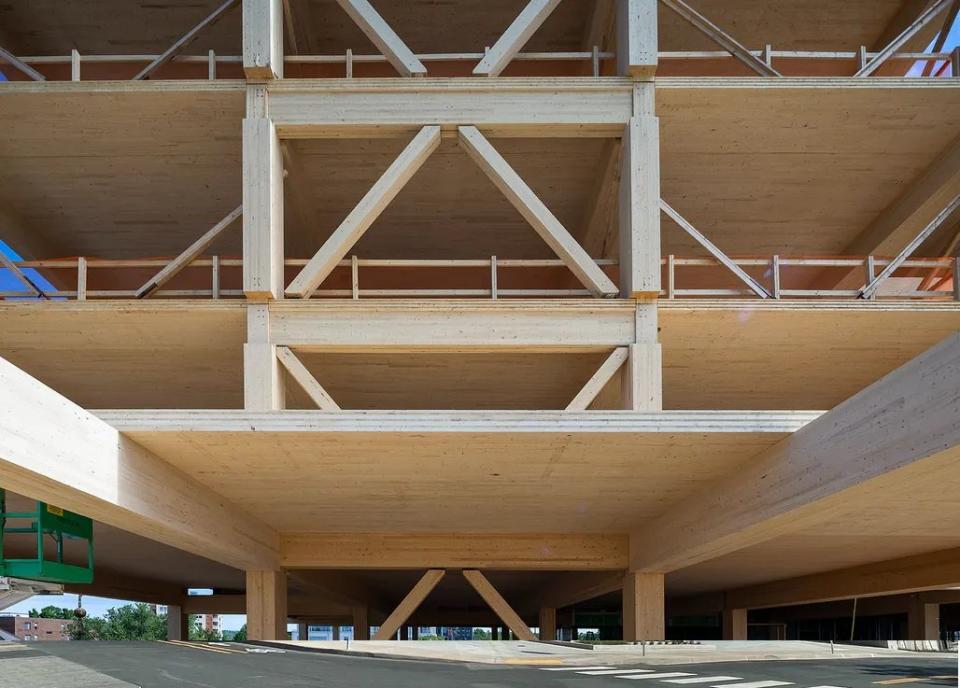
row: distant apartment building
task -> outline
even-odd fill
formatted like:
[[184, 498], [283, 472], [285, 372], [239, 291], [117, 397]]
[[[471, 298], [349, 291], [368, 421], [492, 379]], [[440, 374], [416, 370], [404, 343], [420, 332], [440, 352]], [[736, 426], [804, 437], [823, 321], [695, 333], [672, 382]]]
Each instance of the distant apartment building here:
[[72, 621], [67, 619], [33, 618], [26, 616], [11, 615], [7, 616], [0, 616], [0, 630], [13, 635], [21, 641], [57, 641], [70, 640], [69, 628]]
[[217, 614], [198, 614], [199, 626], [203, 631], [221, 633], [222, 631], [222, 624], [221, 615]]

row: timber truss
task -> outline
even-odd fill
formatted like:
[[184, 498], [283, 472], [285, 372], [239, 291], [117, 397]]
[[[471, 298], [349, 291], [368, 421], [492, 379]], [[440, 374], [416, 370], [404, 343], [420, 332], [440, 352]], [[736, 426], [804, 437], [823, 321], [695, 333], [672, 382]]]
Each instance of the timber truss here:
[[[475, 126], [458, 126], [459, 143], [493, 183], [591, 293], [597, 296], [610, 297], [618, 295], [619, 290], [482, 133]], [[308, 298], [349, 252], [365, 232], [441, 143], [441, 130], [440, 126], [424, 126], [286, 289], [287, 297]]]

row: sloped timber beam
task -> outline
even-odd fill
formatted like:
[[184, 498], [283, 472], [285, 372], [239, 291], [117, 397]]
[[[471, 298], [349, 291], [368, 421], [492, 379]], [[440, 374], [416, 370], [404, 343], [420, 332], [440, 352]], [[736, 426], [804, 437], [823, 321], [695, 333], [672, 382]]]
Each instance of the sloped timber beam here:
[[0, 61], [5, 62], [28, 76], [35, 81], [46, 81], [45, 77], [39, 72], [28, 65], [4, 48], [0, 47]]
[[860, 597], [881, 596], [960, 586], [960, 548], [938, 551], [859, 566], [731, 590], [726, 593], [727, 606], [748, 609], [786, 606]]
[[175, 57], [190, 45], [203, 31], [217, 23], [223, 16], [238, 4], [241, 0], [226, 0], [209, 15], [180, 38], [165, 51], [136, 75], [132, 78], [135, 81], [147, 79], [158, 69]]
[[631, 535], [631, 569], [644, 571], [667, 572], [715, 558], [842, 515], [856, 509], [859, 502], [874, 502], [886, 493], [907, 489], [913, 476], [960, 467], [960, 423], [956, 423], [960, 401], [960, 335], [956, 333], [751, 460], [745, 468], [679, 504]]
[[530, 0], [514, 21], [501, 36], [473, 71], [475, 75], [481, 76], [496, 77], [501, 73], [537, 30], [556, 8], [560, 4], [560, 0]]
[[585, 411], [629, 358], [630, 350], [626, 347], [618, 347], [610, 355], [592, 377], [588, 380], [580, 391], [564, 410], [571, 411]]
[[287, 288], [286, 295], [293, 297], [306, 298], [317, 288], [362, 236], [438, 147], [441, 141], [441, 130], [439, 126], [424, 126], [338, 227]]
[[[850, 243], [842, 250], [844, 255], [866, 256], [873, 255], [884, 256], [895, 255], [934, 218], [960, 190], [960, 137], [956, 137], [951, 143], [921, 175], [911, 182], [902, 194], [887, 207]], [[838, 289], [857, 289], [866, 284], [866, 274], [861, 268], [837, 277], [837, 271], [825, 272], [819, 283], [826, 287]]]
[[218, 239], [220, 235], [236, 221], [244, 213], [242, 204], [232, 211], [175, 258], [137, 290], [136, 299], [148, 297], [176, 276]]
[[860, 291], [860, 298], [869, 299], [874, 297], [884, 281], [890, 277], [910, 256], [960, 208], [960, 193], [918, 234], [914, 237], [900, 253], [884, 267], [880, 274], [875, 277]]
[[287, 347], [280, 346], [276, 348], [276, 354], [283, 366], [321, 411], [337, 411], [341, 409], [329, 394], [303, 364], [297, 356]]
[[544, 241], [591, 292], [599, 296], [613, 296], [619, 293], [618, 289], [516, 172], [475, 126], [460, 126], [459, 131], [459, 140], [464, 149]]
[[535, 641], [536, 637], [524, 621], [512, 608], [481, 572], [477, 570], [465, 570], [461, 573], [467, 581], [497, 615], [510, 629], [518, 639], [526, 641]]
[[338, 4], [353, 20], [368, 38], [397, 70], [403, 77], [424, 76], [427, 72], [427, 68], [423, 64], [373, 7], [368, 0], [337, 0]]
[[432, 569], [427, 571], [414, 587], [388, 617], [380, 627], [373, 639], [378, 640], [390, 640], [436, 586], [445, 574], [444, 570]]
[[0, 484], [16, 492], [70, 510], [115, 527], [238, 568], [276, 565], [278, 545], [276, 532], [174, 468], [93, 415], [4, 360], [0, 358]]
[[872, 75], [883, 66], [889, 58], [897, 52], [940, 14], [948, 8], [954, 0], [937, 0], [923, 12], [895, 38], [887, 45], [869, 62], [856, 73], [853, 77], [864, 77]]
[[660, 208], [673, 221], [751, 289], [755, 293], [762, 298], [771, 298], [770, 292], [730, 259], [727, 255], [671, 206], [661, 199]]
[[732, 55], [761, 76], [782, 76], [779, 72], [757, 57], [749, 50], [713, 23], [682, 0], [660, 0], [661, 3], [676, 13], [690, 24], [726, 50]]
[[281, 536], [281, 563], [284, 568], [333, 569], [457, 569], [474, 568], [490, 570], [618, 570], [626, 568], [628, 551], [627, 537], [623, 535], [583, 534], [502, 534], [452, 533], [425, 534], [407, 533], [286, 533]]

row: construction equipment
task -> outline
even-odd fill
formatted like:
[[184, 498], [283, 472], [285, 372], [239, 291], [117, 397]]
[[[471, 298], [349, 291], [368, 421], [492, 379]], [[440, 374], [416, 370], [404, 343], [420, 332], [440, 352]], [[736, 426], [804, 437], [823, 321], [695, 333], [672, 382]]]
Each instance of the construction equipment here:
[[[62, 584], [90, 584], [93, 580], [93, 567], [94, 557], [92, 520], [88, 518], [39, 501], [35, 502], [35, 510], [26, 512], [7, 512], [6, 507], [6, 497], [4, 489], [0, 489], [0, 576], [31, 581]], [[35, 556], [28, 558], [6, 558], [5, 544], [10, 535], [17, 536], [35, 536]], [[64, 561], [64, 543], [70, 540], [81, 540], [86, 542], [86, 565]], [[55, 545], [54, 557], [49, 559], [45, 555], [45, 537], [52, 538]], [[10, 525], [8, 521], [16, 521], [17, 525]]]

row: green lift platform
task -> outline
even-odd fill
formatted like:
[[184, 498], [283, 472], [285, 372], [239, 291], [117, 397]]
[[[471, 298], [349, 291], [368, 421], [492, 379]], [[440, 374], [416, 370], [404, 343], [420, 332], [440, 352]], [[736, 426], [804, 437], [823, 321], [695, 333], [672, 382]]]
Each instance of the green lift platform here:
[[[93, 544], [93, 525], [91, 519], [39, 501], [35, 502], [35, 510], [26, 512], [7, 512], [5, 491], [0, 487], [0, 576], [53, 583], [70, 584], [88, 584], [93, 582], [94, 549]], [[5, 557], [5, 538], [10, 535], [35, 535], [36, 556], [32, 558], [9, 559]], [[64, 562], [64, 543], [69, 540], [82, 540], [86, 542], [86, 566]], [[45, 540], [48, 536], [52, 538], [56, 546], [55, 559], [45, 559]], [[8, 526], [8, 521], [15, 520], [22, 525]]]

